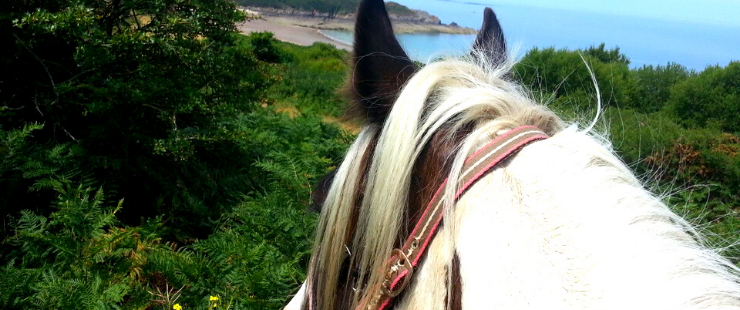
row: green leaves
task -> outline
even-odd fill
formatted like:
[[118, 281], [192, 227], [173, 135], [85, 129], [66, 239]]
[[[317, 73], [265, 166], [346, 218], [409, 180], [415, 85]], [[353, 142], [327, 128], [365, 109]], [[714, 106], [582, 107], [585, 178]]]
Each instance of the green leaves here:
[[[69, 309], [118, 309], [124, 298], [143, 297], [141, 290], [136, 284], [141, 280], [141, 267], [146, 265], [145, 253], [167, 248], [160, 245], [155, 233], [160, 225], [147, 225], [137, 228], [117, 228], [118, 223], [114, 214], [121, 209], [122, 201], [114, 208], [106, 207], [102, 190], [93, 192], [88, 188], [76, 187], [62, 180], [64, 186], [54, 188], [59, 195], [49, 218], [30, 211], [23, 211], [15, 227], [15, 235], [6, 242], [18, 247], [9, 253], [11, 257], [15, 256], [19, 259], [11, 261], [0, 275], [0, 283], [17, 279], [28, 279], [23, 286], [19, 284], [9, 290], [4, 302], [10, 308]], [[134, 300], [128, 303], [142, 302]]]
[[685, 215], [694, 223], [702, 226], [711, 246], [727, 249], [725, 254], [737, 263], [740, 256], [737, 233], [740, 228], [737, 206], [740, 202], [740, 139], [737, 135], [740, 125], [740, 63], [734, 62], [725, 67], [710, 67], [698, 74], [678, 64], [670, 63], [664, 66], [645, 66], [630, 71], [629, 60], [616, 49], [608, 50], [602, 44], [582, 51], [556, 50], [552, 48], [530, 50], [515, 68], [515, 75], [560, 114], [584, 124], [590, 122], [596, 108], [595, 89], [584, 61], [593, 69], [602, 95], [602, 103], [606, 104], [602, 123], [607, 124], [616, 152], [640, 174], [656, 192], [667, 193], [666, 201], [678, 214]]
[[31, 137], [32, 132], [42, 129], [44, 126], [37, 124], [27, 124], [20, 129], [8, 131], [4, 131], [0, 126], [0, 179], [2, 179], [4, 172], [12, 169], [19, 165], [28, 146], [27, 140]]
[[547, 101], [552, 100], [565, 109], [583, 111], [594, 107], [596, 90], [589, 71], [589, 67], [593, 71], [601, 93], [601, 101], [604, 106], [629, 107], [635, 104], [637, 84], [635, 80], [631, 78], [627, 57], [619, 53], [619, 49], [605, 50], [603, 44], [598, 47], [592, 47], [584, 51], [556, 50], [552, 48], [539, 49], [535, 48], [529, 51], [514, 69], [514, 75], [518, 77], [524, 85], [531, 88]]
[[[30, 180], [50, 175], [70, 180], [84, 175], [109, 188], [112, 195], [133, 202], [121, 218], [127, 223], [138, 224], [141, 219], [178, 212], [186, 214], [215, 217], [239, 196], [207, 176], [221, 175], [229, 179], [246, 177], [243, 170], [245, 155], [237, 146], [240, 133], [229, 130], [223, 125], [241, 113], [248, 113], [257, 107], [267, 87], [276, 80], [268, 65], [256, 59], [246, 44], [239, 44], [235, 23], [245, 19], [230, 0], [193, 0], [35, 1], [10, 0], [0, 4], [0, 39], [10, 43], [0, 50], [0, 58], [7, 70], [0, 73], [0, 124], [9, 130], [35, 123], [46, 124], [36, 131], [34, 140], [38, 156], [28, 160], [22, 169], [23, 175], [14, 174], [8, 183], [19, 183], [22, 178]], [[0, 198], [0, 209], [9, 209], [29, 198], [25, 188]], [[54, 177], [36, 182], [33, 188], [38, 194], [61, 186]], [[208, 230], [208, 223], [198, 221], [180, 225], [199, 235]], [[52, 165], [66, 151], [77, 156], [76, 160]]]
[[699, 74], [690, 77], [672, 87], [668, 107], [669, 111], [676, 115], [680, 123], [692, 128], [701, 127], [708, 127], [735, 133], [740, 133], [740, 61], [731, 62], [727, 67], [710, 66]]
[[647, 113], [658, 112], [664, 108], [670, 96], [672, 87], [676, 84], [696, 74], [693, 70], [689, 70], [685, 67], [676, 63], [669, 63], [664, 66], [659, 65], [655, 66], [650, 65], [641, 67], [633, 71], [635, 77], [639, 85], [639, 102], [635, 105], [635, 109]]

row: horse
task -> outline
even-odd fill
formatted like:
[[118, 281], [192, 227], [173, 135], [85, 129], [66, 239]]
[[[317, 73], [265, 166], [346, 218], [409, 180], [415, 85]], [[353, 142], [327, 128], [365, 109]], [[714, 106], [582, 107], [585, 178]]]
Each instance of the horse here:
[[[363, 128], [336, 170], [320, 181], [312, 200], [322, 209], [306, 281], [285, 309], [688, 309], [740, 309], [740, 270], [704, 243], [699, 232], [684, 219], [672, 212], [656, 194], [651, 193], [614, 151], [607, 136], [587, 126], [563, 120], [536, 99], [509, 74], [515, 60], [508, 53], [501, 25], [490, 7], [484, 11], [484, 22], [469, 56], [437, 60], [420, 68], [408, 57], [394, 36], [391, 22], [382, 0], [362, 0], [357, 13], [354, 48], [346, 91], [352, 102], [348, 113], [364, 121]], [[388, 282], [384, 272], [397, 249], [402, 248], [434, 197], [440, 197], [444, 217], [417, 266], [406, 266], [413, 277], [405, 277], [403, 288], [391, 293], [386, 285], [383, 305], [367, 298]], [[467, 159], [484, 146], [523, 126], [534, 129], [549, 137], [529, 143], [504, 159], [458, 196]]]

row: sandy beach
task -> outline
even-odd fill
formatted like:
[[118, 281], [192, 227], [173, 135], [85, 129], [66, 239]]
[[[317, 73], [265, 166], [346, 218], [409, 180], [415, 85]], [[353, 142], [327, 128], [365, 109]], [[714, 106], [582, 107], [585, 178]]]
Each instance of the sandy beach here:
[[275, 38], [282, 41], [304, 46], [309, 46], [317, 42], [321, 42], [331, 44], [341, 49], [350, 51], [352, 48], [350, 45], [337, 41], [331, 39], [321, 34], [318, 29], [288, 25], [271, 21], [263, 17], [264, 18], [248, 21], [238, 25], [238, 27], [242, 33], [247, 34], [254, 32], [262, 32], [266, 31], [271, 32], [275, 35]]

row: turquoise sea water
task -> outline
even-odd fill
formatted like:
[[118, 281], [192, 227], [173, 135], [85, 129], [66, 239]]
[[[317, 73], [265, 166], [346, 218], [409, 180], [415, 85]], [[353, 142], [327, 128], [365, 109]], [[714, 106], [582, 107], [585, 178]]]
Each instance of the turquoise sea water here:
[[[519, 57], [533, 47], [584, 48], [604, 42], [609, 48], [617, 46], [631, 59], [633, 68], [648, 64], [656, 65], [676, 62], [692, 69], [701, 70], [710, 65], [726, 65], [733, 60], [740, 60], [740, 26], [677, 21], [628, 16], [588, 13], [572, 11], [521, 6], [488, 4], [496, 11], [505, 33], [510, 49], [514, 49]], [[466, 53], [475, 38], [473, 35], [423, 34], [403, 35], [398, 36], [401, 43], [413, 59], [424, 62], [436, 56]], [[440, 17], [444, 23], [455, 22], [463, 26], [479, 28], [482, 21], [482, 13], [485, 6], [480, 4], [453, 2], [449, 0], [396, 0], [402, 4], [418, 9], [422, 9]], [[323, 31], [329, 36], [347, 42], [353, 42], [349, 32]]]
[[[475, 35], [432, 34], [398, 34], [397, 37], [399, 41], [411, 58], [423, 62], [427, 62], [436, 56], [453, 55], [458, 55], [467, 52], [472, 43], [475, 39]], [[330, 30], [322, 30], [321, 32], [332, 38], [346, 43], [351, 45], [353, 41], [353, 36], [350, 32]]]

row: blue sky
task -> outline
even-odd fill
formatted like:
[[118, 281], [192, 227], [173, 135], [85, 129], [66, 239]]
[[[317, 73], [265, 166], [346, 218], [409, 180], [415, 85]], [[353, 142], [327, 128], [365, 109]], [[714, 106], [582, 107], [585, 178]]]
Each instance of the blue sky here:
[[483, 18], [483, 6], [490, 6], [496, 11], [510, 43], [524, 51], [534, 47], [550, 47], [576, 49], [605, 43], [608, 48], [618, 47], [631, 59], [634, 66], [664, 64], [668, 62], [677, 62], [690, 68], [700, 70], [709, 65], [724, 65], [733, 60], [737, 61], [740, 56], [740, 0], [516, 0], [386, 0], [400, 3], [415, 9], [425, 10], [441, 18], [444, 23], [455, 22], [465, 27], [479, 28]]
[[[444, 0], [451, 2], [484, 4], [495, 8], [496, 4], [503, 5], [532, 6], [532, 7], [561, 9], [589, 13], [611, 14], [692, 22], [735, 26], [740, 27], [740, 0], [548, 0]], [[415, 0], [391, 0], [419, 9], [423, 1]], [[740, 40], [740, 32], [737, 39]]]

